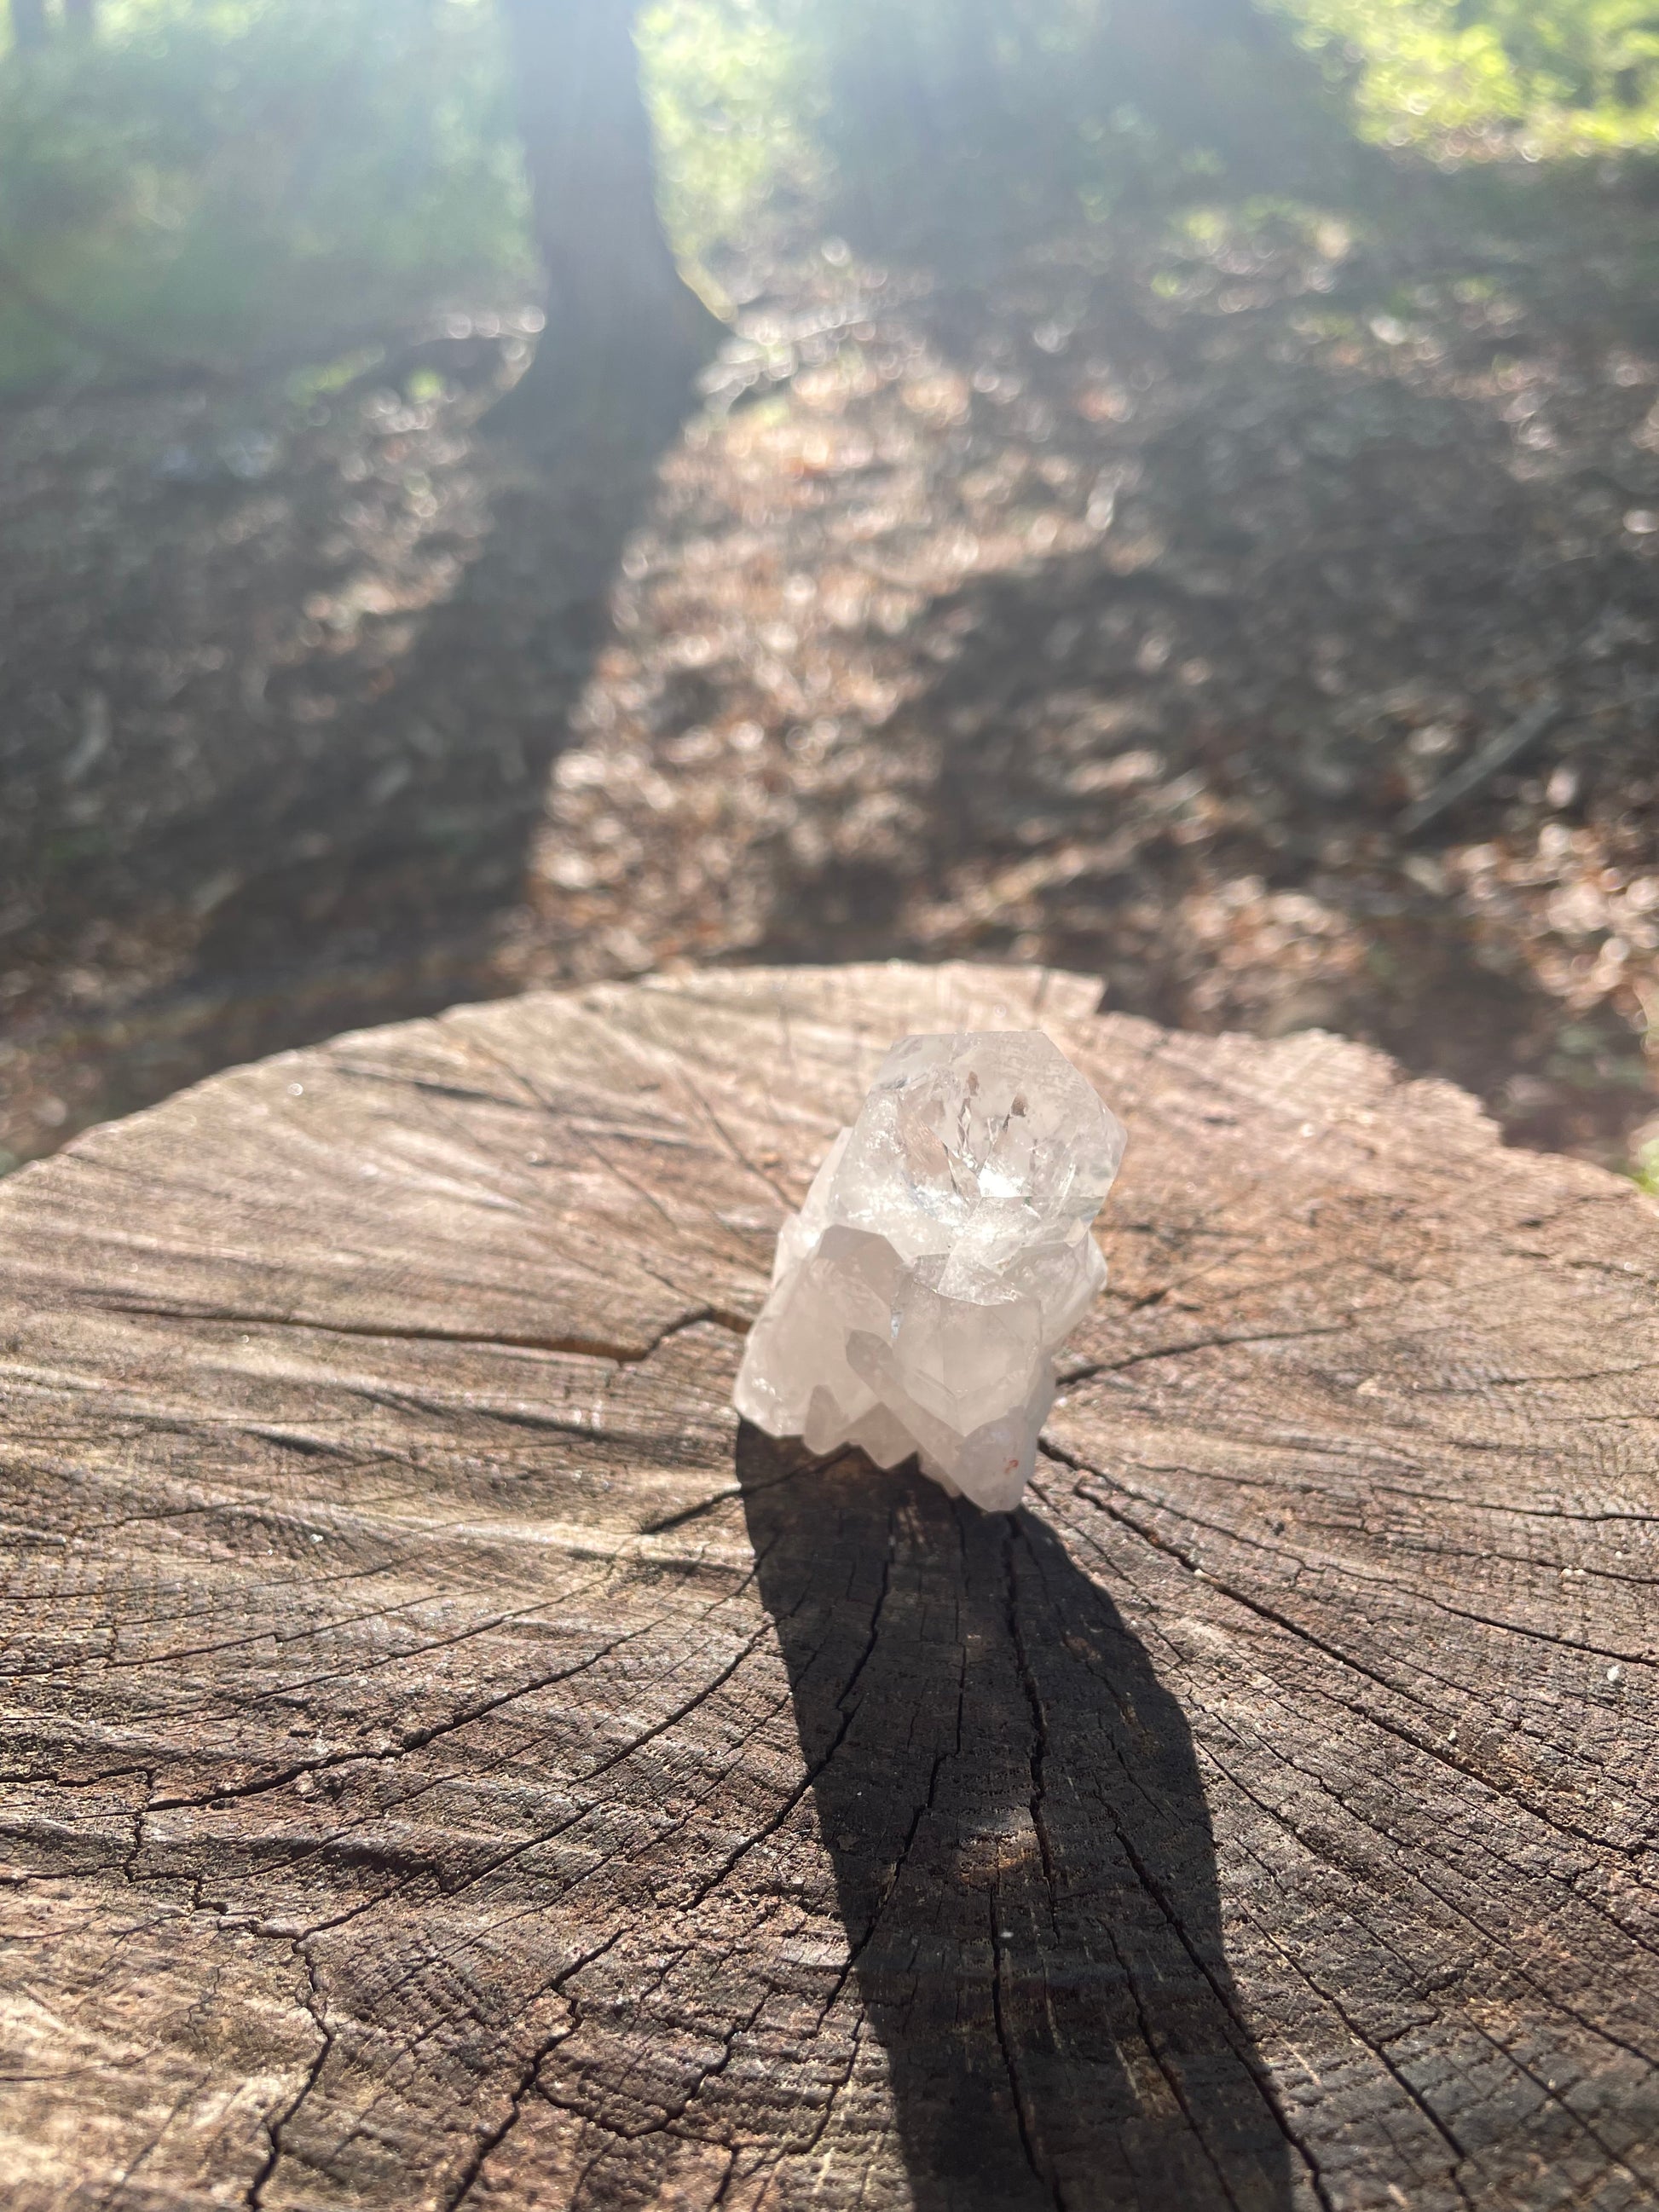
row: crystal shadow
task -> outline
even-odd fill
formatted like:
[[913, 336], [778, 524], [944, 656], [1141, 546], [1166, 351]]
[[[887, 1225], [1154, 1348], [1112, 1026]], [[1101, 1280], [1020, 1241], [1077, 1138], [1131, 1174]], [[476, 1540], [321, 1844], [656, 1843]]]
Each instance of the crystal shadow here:
[[1033, 1513], [986, 1516], [906, 1470], [878, 1474], [856, 1453], [821, 1466], [744, 1423], [736, 1456], [761, 1595], [781, 1639], [801, 1741], [866, 2014], [889, 2058], [898, 2129], [917, 2212], [1279, 2212], [1292, 2203], [1287, 2140], [1235, 1997], [1223, 1949], [1213, 1840], [1187, 1723], [1115, 1608]]

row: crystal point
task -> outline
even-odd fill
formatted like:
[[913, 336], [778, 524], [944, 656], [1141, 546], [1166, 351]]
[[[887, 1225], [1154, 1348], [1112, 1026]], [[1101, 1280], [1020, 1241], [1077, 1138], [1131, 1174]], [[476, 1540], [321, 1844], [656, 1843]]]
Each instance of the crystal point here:
[[1015, 1506], [1031, 1473], [1037, 1433], [1054, 1397], [1052, 1353], [1103, 1285], [1106, 1267], [1089, 1229], [1119, 1169], [1126, 1133], [1085, 1078], [1040, 1030], [909, 1036], [888, 1053], [855, 1122], [835, 1140], [800, 1209], [780, 1231], [769, 1297], [749, 1337], [734, 1395], [738, 1412], [775, 1436], [799, 1436], [819, 1455], [853, 1445], [884, 1468], [917, 1453], [924, 1473], [989, 1510]]

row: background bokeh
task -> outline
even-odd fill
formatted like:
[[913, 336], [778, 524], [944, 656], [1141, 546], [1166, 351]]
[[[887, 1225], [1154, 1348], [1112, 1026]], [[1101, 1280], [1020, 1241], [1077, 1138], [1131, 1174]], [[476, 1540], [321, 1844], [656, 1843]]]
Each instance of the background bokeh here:
[[696, 959], [1048, 958], [1099, 976], [1105, 1002], [1188, 1027], [1337, 1028], [1475, 1089], [1516, 1141], [1577, 1150], [1659, 1186], [1651, 1028], [1659, 1013], [1659, 15], [1620, 0], [658, 0], [632, 17], [664, 228], [714, 333], [666, 416], [623, 379], [611, 409], [507, 400], [532, 361], [584, 343], [545, 288], [527, 146], [523, 56], [495, 0], [34, 0], [0, 59], [0, 1168], [238, 1058], [468, 998]]

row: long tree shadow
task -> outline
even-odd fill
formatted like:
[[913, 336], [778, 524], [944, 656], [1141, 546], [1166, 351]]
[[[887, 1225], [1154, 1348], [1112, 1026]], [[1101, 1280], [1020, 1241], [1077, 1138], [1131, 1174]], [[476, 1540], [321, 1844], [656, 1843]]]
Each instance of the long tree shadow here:
[[[429, 611], [389, 689], [360, 708], [329, 757], [295, 766], [262, 793], [270, 854], [215, 912], [197, 950], [198, 977], [238, 981], [350, 969], [355, 959], [375, 970], [380, 989], [444, 1004], [479, 951], [477, 934], [520, 892], [530, 843], [542, 819], [548, 774], [568, 736], [568, 717], [611, 627], [607, 598], [627, 535], [649, 501], [658, 458], [673, 425], [621, 422], [532, 456], [502, 447], [488, 462], [489, 534], [453, 596]], [[389, 761], [403, 781], [374, 809], [358, 803], [366, 763]], [[429, 982], [411, 971], [422, 949], [442, 955]]]
[[856, 1455], [820, 1468], [744, 1425], [736, 1455], [763, 1604], [776, 1626], [865, 2012], [888, 2055], [898, 2127], [917, 2211], [1181, 2212], [1212, 2206], [1267, 2212], [1291, 2203], [1287, 2142], [1233, 1990], [1224, 1951], [1214, 1843], [1187, 1723], [1122, 1619], [1034, 1515], [985, 1516], [920, 1480], [877, 1474]]
[[[75, 1080], [72, 1127], [143, 1106], [218, 1067], [367, 1024], [419, 1015], [507, 988], [494, 963], [502, 921], [520, 900], [553, 764], [569, 738], [570, 715], [611, 629], [609, 596], [626, 538], [653, 497], [657, 462], [676, 427], [665, 410], [554, 426], [540, 447], [489, 435], [476, 423], [476, 391], [422, 410], [392, 388], [337, 408], [331, 428], [293, 431], [278, 501], [257, 485], [149, 486], [185, 581], [161, 580], [113, 627], [123, 636], [175, 645], [192, 576], [222, 633], [221, 690], [189, 690], [176, 716], [192, 771], [144, 774], [143, 702], [133, 698], [145, 646], [113, 655], [100, 698], [115, 731], [82, 793], [106, 844], [95, 869], [54, 860], [51, 778], [23, 775], [38, 732], [8, 738], [8, 774], [40, 801], [37, 833], [16, 873], [28, 926], [21, 956], [52, 975], [94, 924], [122, 949], [128, 981], [107, 1013], [48, 1005], [31, 1048]], [[442, 480], [444, 529], [409, 536], [402, 507], [364, 508], [361, 546], [344, 528], [360, 476], [389, 453]], [[234, 526], [273, 538], [268, 552], [222, 556], [232, 574], [207, 591], [216, 531]], [[359, 589], [396, 616], [349, 621]], [[135, 826], [153, 799], [161, 815], [143, 836]], [[10, 823], [0, 844], [21, 853], [22, 833]]]

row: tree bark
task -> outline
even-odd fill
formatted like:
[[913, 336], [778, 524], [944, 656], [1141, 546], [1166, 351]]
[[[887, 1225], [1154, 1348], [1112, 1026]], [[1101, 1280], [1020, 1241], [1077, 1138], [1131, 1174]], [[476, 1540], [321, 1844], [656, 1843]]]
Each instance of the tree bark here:
[[[9, 2208], [501, 2208], [1314, 2212], [1639, 2206], [1659, 2194], [1659, 1499], [1658, 1220], [1632, 1188], [1578, 1163], [1506, 1152], [1470, 1100], [1332, 1037], [1201, 1039], [1092, 1012], [1097, 984], [1034, 970], [730, 971], [475, 1007], [228, 1073], [0, 1185], [0, 1445], [7, 1641], [0, 2160]], [[1131, 1152], [1103, 1227], [1113, 1283], [1074, 1338], [1027, 1510], [985, 1517], [906, 1474], [816, 1463], [736, 1424], [728, 1393], [781, 1218], [897, 1033], [1041, 1023], [1125, 1115]]]
[[631, 30], [635, 0], [501, 0], [532, 199], [533, 228], [545, 274], [547, 325], [530, 369], [495, 413], [495, 424], [547, 443], [618, 434], [660, 441], [684, 414], [696, 375], [712, 356], [723, 328], [680, 276], [657, 211], [651, 125], [641, 93]]
[[10, 0], [10, 15], [14, 49], [19, 52], [40, 51], [48, 42], [48, 27], [45, 0]]

